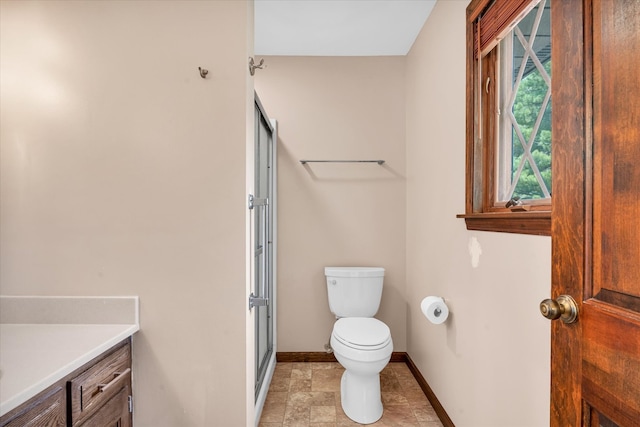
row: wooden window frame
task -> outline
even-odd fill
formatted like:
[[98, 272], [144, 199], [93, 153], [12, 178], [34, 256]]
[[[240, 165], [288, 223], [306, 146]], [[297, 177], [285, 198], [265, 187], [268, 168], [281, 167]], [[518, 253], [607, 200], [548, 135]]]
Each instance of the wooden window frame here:
[[[495, 82], [498, 63], [497, 46], [499, 40], [513, 28], [512, 24], [531, 10], [538, 2], [534, 0], [521, 0], [520, 4], [527, 3], [517, 9], [516, 16], [504, 15], [504, 22], [494, 25], [492, 38], [478, 40], [476, 29], [477, 19], [491, 7], [509, 2], [513, 4], [513, 0], [472, 0], [467, 9], [466, 34], [466, 188], [465, 213], [457, 216], [465, 219], [467, 229], [474, 230], [551, 236], [551, 204], [527, 204], [527, 210], [495, 206], [496, 155], [498, 148], [496, 137], [499, 124], [496, 113], [496, 91], [491, 89], [487, 95], [481, 97], [482, 105], [478, 105], [477, 92], [481, 90], [478, 77], [479, 67], [482, 68], [482, 81], [489, 77], [491, 82]], [[476, 60], [477, 51], [485, 54], [480, 61]], [[481, 138], [476, 137], [481, 130]]]

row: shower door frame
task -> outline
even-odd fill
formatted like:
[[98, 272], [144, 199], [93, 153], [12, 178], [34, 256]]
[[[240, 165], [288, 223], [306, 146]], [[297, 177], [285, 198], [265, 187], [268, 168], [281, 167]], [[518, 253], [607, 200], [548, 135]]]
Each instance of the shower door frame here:
[[[255, 320], [255, 425], [258, 425], [264, 403], [275, 367], [276, 343], [276, 288], [275, 284], [276, 272], [276, 205], [276, 194], [277, 124], [276, 120], [270, 120], [256, 93], [255, 98], [255, 159], [254, 163], [255, 173], [254, 184], [255, 200], [259, 201], [253, 206], [252, 220], [253, 246], [253, 295], [257, 304], [251, 308], [254, 312]], [[267, 136], [266, 147], [261, 147], [261, 122], [266, 126]], [[266, 156], [267, 171], [261, 172], [261, 156]], [[261, 254], [258, 243], [261, 238], [267, 242], [263, 245]], [[267, 291], [264, 295], [261, 279], [266, 280]], [[266, 230], [259, 228], [259, 222], [267, 222]], [[267, 180], [266, 186], [261, 186], [260, 179], [265, 176]], [[265, 339], [267, 347], [265, 352], [261, 347]], [[261, 262], [266, 263], [265, 267], [258, 261], [261, 257]], [[267, 325], [262, 324], [266, 321]]]

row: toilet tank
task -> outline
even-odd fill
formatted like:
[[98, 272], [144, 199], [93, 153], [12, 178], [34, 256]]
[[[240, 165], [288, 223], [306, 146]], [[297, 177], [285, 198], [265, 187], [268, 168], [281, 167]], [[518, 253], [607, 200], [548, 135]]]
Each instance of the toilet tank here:
[[338, 317], [372, 317], [377, 313], [381, 299], [385, 269], [380, 267], [325, 267], [325, 272], [328, 294], [329, 307], [332, 313]]

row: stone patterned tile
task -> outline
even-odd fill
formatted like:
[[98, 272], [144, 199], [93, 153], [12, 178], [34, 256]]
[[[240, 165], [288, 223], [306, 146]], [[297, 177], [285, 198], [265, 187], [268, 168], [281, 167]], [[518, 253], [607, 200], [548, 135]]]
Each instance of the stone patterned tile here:
[[281, 403], [286, 404], [288, 397], [288, 392], [281, 392], [277, 391], [269, 390], [265, 401], [265, 405], [269, 405]]
[[380, 390], [386, 392], [392, 392], [401, 393], [402, 387], [399, 381], [395, 375], [393, 373], [385, 375], [380, 374]]
[[310, 423], [319, 423], [334, 422], [335, 424], [336, 418], [336, 408], [334, 404], [330, 406], [312, 406], [310, 409]]
[[341, 380], [344, 370], [342, 369], [324, 369], [320, 370], [314, 370], [312, 378], [312, 391], [331, 391], [335, 392], [340, 390], [340, 386]]
[[308, 427], [310, 422], [310, 407], [288, 404], [284, 416], [283, 427]]
[[266, 423], [270, 423], [277, 422], [281, 423], [284, 421], [284, 417], [286, 408], [286, 403], [273, 403], [268, 405], [266, 403], [263, 408], [260, 421]]
[[310, 370], [308, 371], [312, 370], [312, 363], [298, 362], [293, 362], [295, 363], [291, 363], [291, 368], [292, 370], [295, 369], [303, 371]]
[[409, 405], [405, 405], [403, 406], [388, 406], [384, 408], [382, 418], [372, 425], [374, 426], [387, 427], [419, 427], [419, 422], [413, 414]]
[[292, 369], [292, 363], [277, 363], [275, 368], [274, 371], [274, 377], [283, 376], [289, 377]]
[[417, 381], [411, 372], [406, 373], [404, 372], [396, 372], [396, 377], [400, 383], [403, 387], [411, 387], [418, 388], [420, 387]]
[[406, 397], [402, 393], [396, 392], [391, 392], [381, 391], [381, 399], [384, 407], [388, 406], [408, 405], [408, 401]]
[[337, 413], [336, 416], [336, 423], [337, 427], [354, 427], [361, 426], [361, 424], [357, 423], [349, 418], [343, 413]]
[[287, 377], [281, 375], [277, 376], [274, 374], [269, 387], [269, 392], [273, 391], [282, 392], [288, 392], [290, 384], [290, 376], [285, 376]]
[[291, 369], [294, 363], [295, 362], [277, 362], [277, 364], [275, 368], [276, 370], [281, 369]]
[[404, 363], [389, 363], [387, 366], [391, 368], [396, 374], [405, 373], [412, 375], [411, 371], [408, 366]]
[[[337, 398], [336, 411], [336, 422], [338, 427], [345, 427], [362, 426], [362, 424], [356, 422], [350, 419], [345, 413], [343, 409], [341, 403], [339, 395]], [[375, 424], [370, 425], [376, 425]]]
[[312, 406], [328, 406], [336, 404], [335, 396], [334, 392], [314, 391], [309, 392], [298, 392], [290, 393], [288, 399], [287, 406], [291, 406], [304, 407], [308, 408]]
[[306, 368], [293, 367], [291, 371], [290, 378], [293, 379], [311, 379], [312, 377], [312, 370], [310, 367]]
[[401, 387], [406, 390], [416, 390], [422, 392], [422, 390], [420, 386], [411, 373], [411, 376], [406, 376], [402, 374], [396, 376]]
[[406, 390], [408, 389], [403, 390], [403, 394], [407, 399], [409, 403], [414, 407], [420, 407], [431, 406], [428, 400], [421, 389], [418, 388], [417, 390]]
[[[361, 425], [348, 418], [342, 409], [340, 398], [340, 381], [344, 370], [338, 362], [314, 362], [312, 363], [278, 363], [276, 367], [260, 422], [258, 427], [352, 427]], [[403, 363], [389, 363], [381, 373], [381, 393], [384, 409], [383, 417], [371, 426], [377, 427], [443, 427], [441, 423], [407, 365]]]
[[310, 379], [294, 379], [292, 378], [290, 382], [289, 392], [301, 392], [312, 391], [312, 380]]
[[430, 406], [426, 407], [418, 408], [413, 408], [413, 412], [417, 420], [421, 422], [440, 422], [440, 421], [434, 409]]
[[388, 374], [393, 374], [394, 370], [392, 365], [394, 364], [390, 363], [386, 365], [381, 372], [382, 376], [384, 374], [390, 373]]
[[396, 373], [391, 369], [387, 367], [385, 367], [380, 373], [380, 377], [383, 378], [396, 378]]
[[339, 363], [335, 362], [317, 362], [313, 363], [310, 363], [312, 370], [329, 369], [342, 369], [342, 367]]

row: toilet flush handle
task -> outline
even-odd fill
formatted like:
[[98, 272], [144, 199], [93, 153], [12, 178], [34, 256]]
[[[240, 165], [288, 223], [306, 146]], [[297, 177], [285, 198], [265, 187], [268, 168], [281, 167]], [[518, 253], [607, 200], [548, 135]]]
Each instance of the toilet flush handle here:
[[332, 278], [329, 282], [330, 284], [335, 285], [337, 284], [337, 280], [333, 279]]

